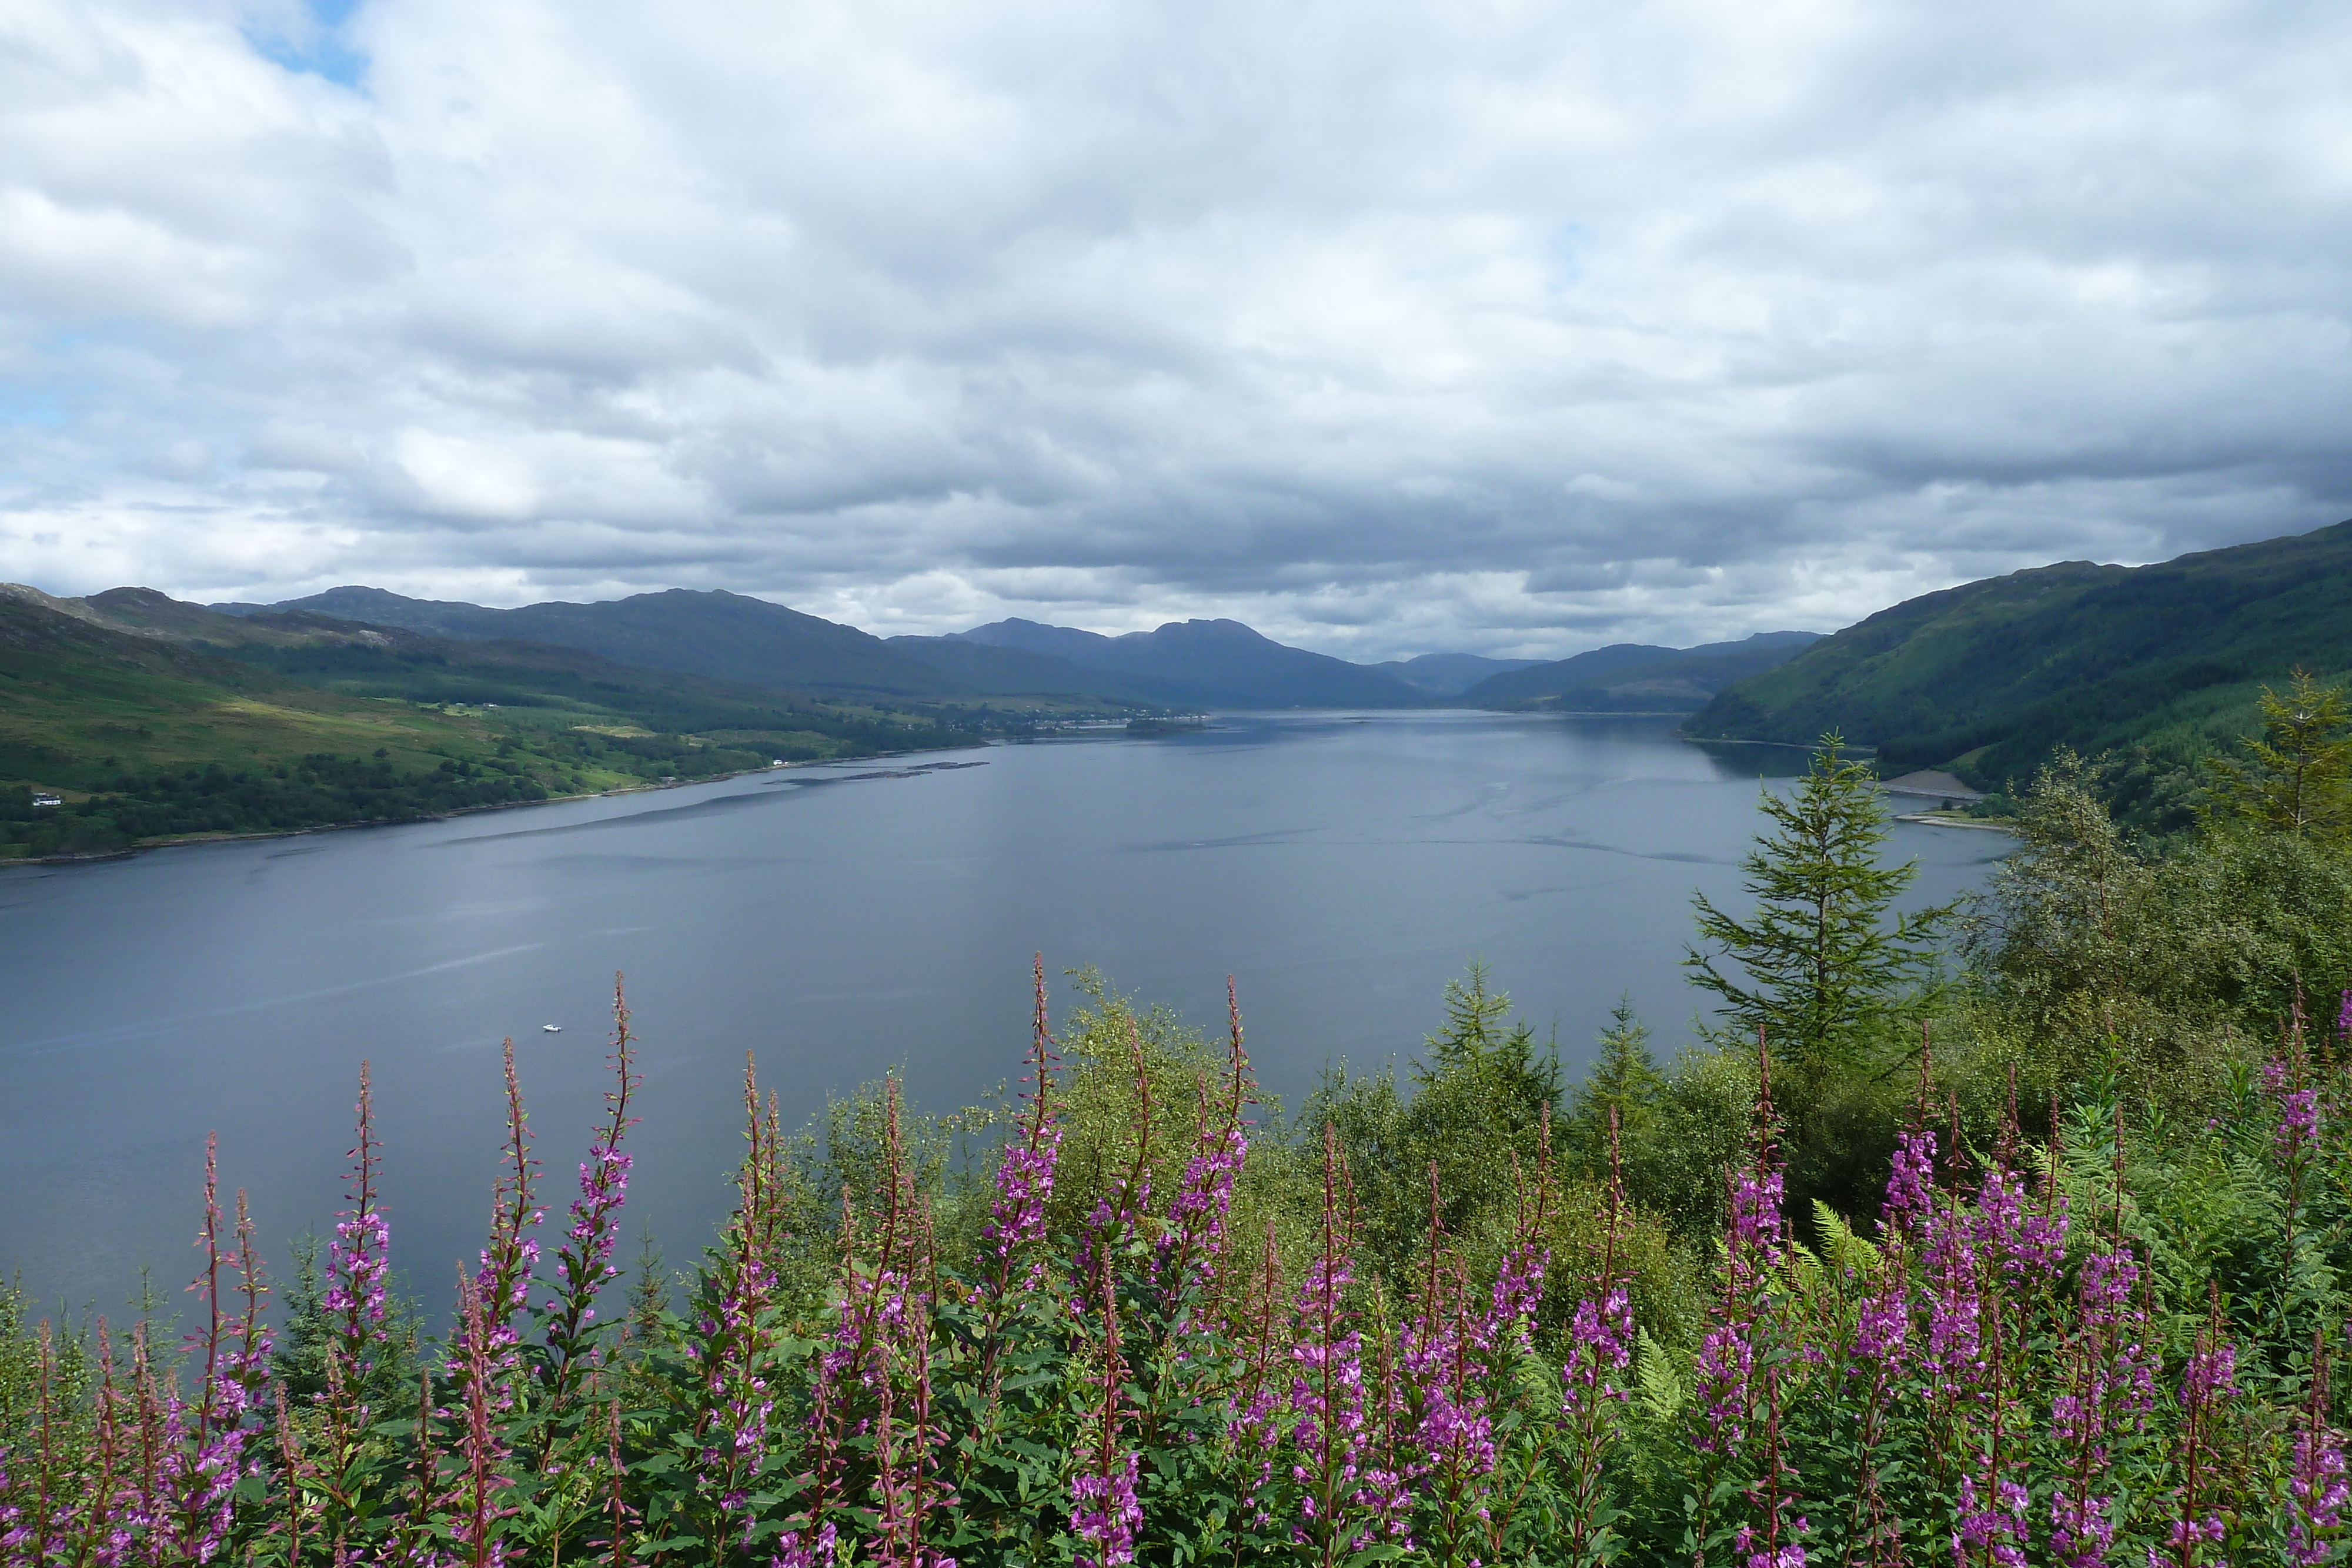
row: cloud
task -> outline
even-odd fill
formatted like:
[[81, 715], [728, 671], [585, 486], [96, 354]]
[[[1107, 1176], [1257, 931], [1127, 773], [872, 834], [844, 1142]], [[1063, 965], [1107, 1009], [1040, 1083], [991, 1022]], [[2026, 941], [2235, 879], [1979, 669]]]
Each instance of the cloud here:
[[723, 585], [886, 632], [948, 630], [1010, 612], [1115, 631], [1213, 613], [1356, 658], [1455, 647], [1524, 653], [1843, 623], [1912, 592], [2060, 558], [2146, 560], [2352, 516], [2352, 17], [2330, 7], [2008, 4], [1927, 11], [1846, 3], [1198, 5], [1179, 9], [1066, 0], [597, 7], [530, 0], [364, 0], [360, 4], [18, 0], [0, 12], [0, 574], [80, 591], [135, 580], [194, 597], [278, 598], [346, 580], [497, 602]]

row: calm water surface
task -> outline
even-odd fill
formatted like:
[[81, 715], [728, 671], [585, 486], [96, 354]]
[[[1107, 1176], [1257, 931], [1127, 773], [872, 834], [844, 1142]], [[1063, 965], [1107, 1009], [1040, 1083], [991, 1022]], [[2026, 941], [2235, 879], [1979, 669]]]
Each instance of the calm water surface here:
[[[97, 865], [0, 870], [0, 1266], [47, 1298], [117, 1312], [143, 1261], [166, 1294], [188, 1279], [205, 1134], [218, 1131], [224, 1188], [248, 1187], [266, 1243], [332, 1224], [359, 1061], [373, 1061], [396, 1265], [436, 1304], [486, 1221], [499, 1128], [499, 1041], [514, 1037], [536, 1137], [560, 1207], [599, 1101], [612, 975], [624, 969], [646, 1056], [629, 1232], [649, 1224], [675, 1262], [691, 1257], [723, 1214], [747, 1048], [793, 1117], [896, 1066], [927, 1108], [970, 1102], [1016, 1073], [1026, 1036], [1030, 954], [1043, 948], [1050, 969], [1097, 964], [1122, 988], [1220, 1027], [1225, 975], [1235, 976], [1260, 1077], [1292, 1100], [1331, 1059], [1364, 1067], [1410, 1054], [1439, 1019], [1442, 985], [1475, 956], [1576, 1064], [1621, 994], [1630, 992], [1667, 1052], [1686, 1037], [1696, 1001], [1677, 968], [1695, 888], [1743, 908], [1736, 863], [1757, 828], [1757, 779], [1800, 760], [1773, 747], [1696, 748], [1656, 719], [1322, 714], [1226, 717], [1203, 735], [998, 747], [897, 764], [845, 764], [434, 823], [164, 851]], [[1892, 854], [1919, 860], [1923, 899], [1972, 887], [2010, 841], [1996, 834], [1897, 826]]]

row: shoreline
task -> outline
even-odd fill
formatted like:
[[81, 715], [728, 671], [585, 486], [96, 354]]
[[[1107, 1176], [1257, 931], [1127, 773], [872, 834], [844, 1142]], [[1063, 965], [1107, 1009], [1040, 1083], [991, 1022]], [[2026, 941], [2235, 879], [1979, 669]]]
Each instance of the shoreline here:
[[153, 850], [270, 840], [371, 828], [452, 821], [468, 815], [604, 799], [715, 783], [743, 777], [776, 773], [800, 768], [871, 761], [984, 747], [993, 743], [982, 740], [973, 746], [879, 752], [856, 756], [798, 760], [667, 782], [651, 782], [583, 793], [551, 796], [540, 800], [499, 801], [410, 817], [359, 820], [249, 832], [182, 835], [152, 839], [110, 851], [16, 858], [0, 862], [0, 873], [17, 866], [91, 864], [128, 859]]
[[1915, 812], [1895, 815], [1892, 821], [1922, 825], [1979, 831], [1992, 831], [2014, 835], [2014, 830], [1999, 821], [1954, 818], [1930, 812]]

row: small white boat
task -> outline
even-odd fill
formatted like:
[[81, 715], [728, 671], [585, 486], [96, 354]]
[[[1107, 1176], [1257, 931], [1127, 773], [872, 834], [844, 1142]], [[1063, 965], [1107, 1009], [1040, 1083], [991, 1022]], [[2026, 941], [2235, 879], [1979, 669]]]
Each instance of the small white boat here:
[[543, 1032], [553, 1034], [562, 1032], [562, 1026], [552, 1023], [549, 1023], [542, 1026]]

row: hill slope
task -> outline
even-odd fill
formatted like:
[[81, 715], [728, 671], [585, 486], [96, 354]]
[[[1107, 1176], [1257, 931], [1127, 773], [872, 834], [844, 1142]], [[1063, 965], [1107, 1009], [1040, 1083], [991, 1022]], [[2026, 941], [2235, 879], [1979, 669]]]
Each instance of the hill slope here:
[[[551, 783], [500, 752], [496, 737], [480, 722], [405, 704], [373, 702], [308, 688], [278, 674], [52, 607], [43, 595], [0, 594], [0, 856], [109, 849], [148, 837], [290, 828], [326, 822], [394, 818], [548, 795]], [[36, 789], [64, 796], [62, 807], [35, 807]]]
[[531, 642], [583, 650], [620, 664], [778, 689], [823, 692], [856, 697], [939, 697], [966, 691], [940, 671], [867, 633], [761, 600], [719, 591], [673, 590], [592, 603], [548, 602], [503, 611], [457, 602], [414, 600], [372, 588], [346, 586], [274, 606], [228, 605], [215, 607], [233, 614], [299, 611], [448, 638]]
[[1278, 643], [1237, 621], [1197, 620], [1164, 624], [1153, 631], [1114, 637], [1012, 618], [958, 634], [960, 640], [1014, 649], [1127, 677], [1172, 700], [1198, 706], [1239, 708], [1411, 706], [1425, 703], [1428, 695], [1381, 670]]
[[1454, 696], [1465, 692], [1487, 677], [1544, 663], [1538, 660], [1517, 658], [1504, 659], [1461, 653], [1437, 653], [1368, 665], [1433, 696]]
[[[107, 849], [157, 837], [282, 830], [337, 822], [385, 820], [760, 767], [777, 758], [804, 759], [963, 743], [968, 737], [935, 721], [910, 722], [764, 689], [624, 666], [576, 650], [526, 643], [458, 642], [304, 613], [228, 616], [137, 588], [66, 601], [11, 584], [0, 589], [0, 855]], [[35, 807], [36, 790], [64, 796], [63, 806]]]
[[1678, 650], [1642, 644], [1619, 644], [1490, 676], [1461, 693], [1465, 706], [1496, 708], [1597, 712], [1692, 712], [1705, 706], [1715, 695], [1737, 680], [1782, 664], [1818, 639], [1814, 632], [1781, 632], [1755, 634], [1748, 639]]
[[1184, 694], [1150, 680], [1103, 668], [1088, 668], [1059, 657], [1022, 648], [966, 640], [961, 637], [905, 635], [887, 639], [888, 645], [932, 667], [963, 690], [989, 696], [1052, 696], [1091, 699], [1115, 705], [1150, 706], [1181, 706], [1189, 700]]
[[1886, 769], [1944, 766], [1981, 789], [2025, 779], [2058, 743], [2089, 752], [2146, 742], [2198, 750], [2251, 730], [2253, 693], [2301, 665], [2329, 678], [2352, 671], [2352, 521], [2308, 534], [2195, 554], [2137, 569], [2065, 561], [1906, 601], [1816, 643], [1785, 664], [1727, 687], [1684, 727], [1692, 736], [1805, 742], [1832, 728], [1878, 750]]

